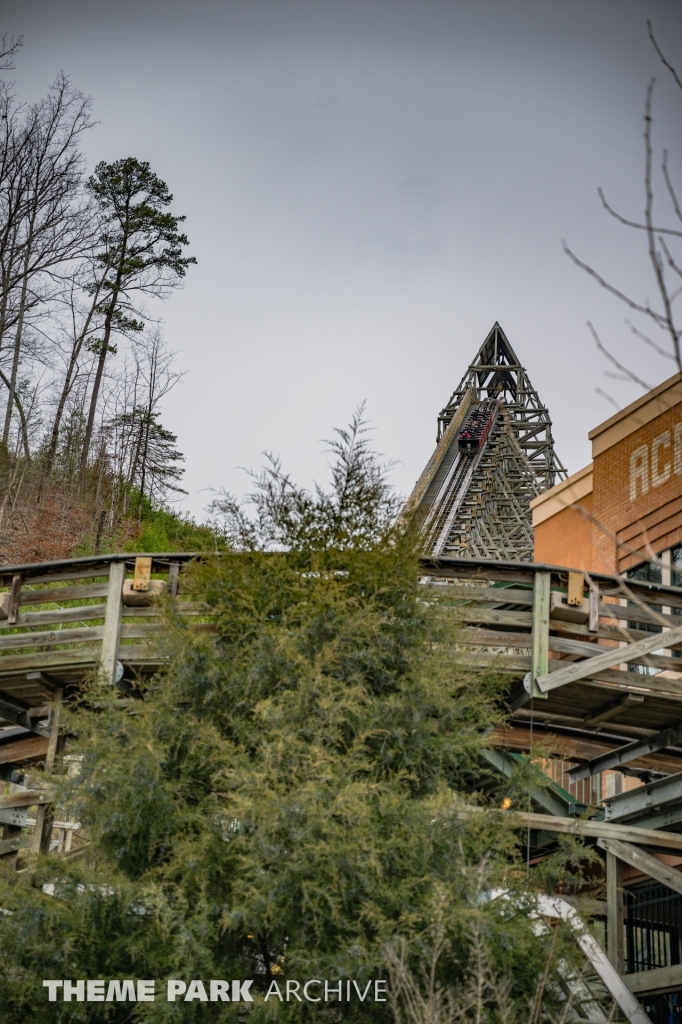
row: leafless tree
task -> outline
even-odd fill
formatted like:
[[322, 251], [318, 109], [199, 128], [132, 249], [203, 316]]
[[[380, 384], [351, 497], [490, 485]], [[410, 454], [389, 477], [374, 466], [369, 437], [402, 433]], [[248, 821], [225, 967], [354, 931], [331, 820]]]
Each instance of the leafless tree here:
[[46, 302], [46, 293], [59, 285], [58, 268], [78, 257], [89, 243], [89, 224], [86, 210], [79, 198], [84, 160], [78, 144], [80, 135], [91, 126], [88, 98], [72, 89], [66, 76], [60, 75], [44, 99], [26, 109], [12, 110], [12, 97], [6, 96], [10, 126], [6, 133], [7, 169], [2, 196], [4, 200], [4, 242], [2, 312], [0, 316], [0, 351], [9, 329], [13, 328], [12, 351], [2, 445], [7, 446], [15, 400], [17, 379], [27, 318], [34, 309]]
[[18, 36], [9, 36], [5, 32], [0, 43], [0, 70], [13, 70], [15, 66], [13, 60], [23, 43], [23, 34]]
[[[640, 299], [634, 298], [605, 278], [589, 264], [581, 259], [564, 242], [564, 250], [574, 263], [585, 271], [604, 288], [635, 313], [643, 316], [650, 326], [664, 335], [656, 339], [626, 320], [633, 335], [660, 356], [675, 363], [682, 372], [681, 328], [675, 304], [682, 292], [682, 260], [675, 250], [682, 236], [682, 208], [670, 170], [668, 150], [663, 149], [661, 169], [666, 188], [670, 213], [679, 226], [662, 225], [654, 214], [654, 192], [653, 177], [654, 149], [652, 141], [654, 79], [651, 79], [646, 94], [644, 120], [644, 211], [641, 219], [624, 216], [610, 205], [602, 188], [597, 189], [600, 199], [606, 212], [624, 226], [643, 233], [658, 295], [658, 303], [652, 304], [648, 298]], [[621, 376], [649, 390], [651, 386], [613, 354], [602, 342], [593, 325], [589, 323], [589, 327], [598, 348], [618, 371]], [[682, 91], [682, 82], [675, 69], [665, 57], [654, 35], [651, 23], [647, 22], [650, 40], [663, 65], [671, 75], [676, 86]]]

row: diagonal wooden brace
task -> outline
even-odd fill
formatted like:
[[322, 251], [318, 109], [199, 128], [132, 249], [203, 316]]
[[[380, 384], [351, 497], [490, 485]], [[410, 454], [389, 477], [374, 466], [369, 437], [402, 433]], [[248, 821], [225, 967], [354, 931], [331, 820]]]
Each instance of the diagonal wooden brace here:
[[599, 838], [596, 845], [614, 855], [620, 860], [642, 872], [674, 891], [682, 894], [682, 873], [667, 865], [650, 854], [626, 842], [612, 839]]
[[[651, 634], [651, 636], [625, 646], [610, 648], [599, 654], [540, 677], [536, 680], [538, 687], [544, 693], [561, 686], [584, 679], [623, 663], [628, 663], [654, 651], [667, 648], [682, 642], [682, 627], [663, 632]], [[671, 669], [677, 667], [671, 662]]]

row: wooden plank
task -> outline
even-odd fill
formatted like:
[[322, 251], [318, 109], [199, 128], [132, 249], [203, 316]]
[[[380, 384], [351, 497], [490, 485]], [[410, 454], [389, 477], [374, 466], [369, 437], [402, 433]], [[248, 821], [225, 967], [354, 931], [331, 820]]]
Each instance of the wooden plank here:
[[[420, 573], [438, 579], [474, 579], [495, 582], [507, 581], [521, 583], [532, 583], [535, 571], [546, 571], [552, 574], [555, 585], [561, 586], [562, 580], [566, 578], [569, 568], [535, 563], [515, 563], [473, 558], [460, 559], [448, 556], [423, 556], [419, 559]], [[645, 603], [682, 608], [682, 588], [631, 580], [627, 580], [627, 588]], [[607, 596], [626, 596], [623, 592], [624, 580], [619, 577], [600, 573], [591, 573], [590, 578], [599, 585], [601, 593]]]
[[451, 598], [458, 601], [481, 603], [510, 604], [519, 604], [532, 606], [533, 598], [532, 590], [508, 587], [500, 588], [489, 586], [462, 586], [454, 584], [441, 584], [428, 583], [419, 585], [431, 589], [435, 593], [445, 598]]
[[532, 663], [531, 656], [501, 654], [490, 652], [455, 652], [456, 667], [477, 669], [490, 668], [502, 674], [524, 675], [531, 670]]
[[98, 660], [100, 645], [96, 643], [91, 648], [83, 648], [17, 655], [6, 655], [0, 659], [0, 678], [7, 675], [11, 672], [38, 670], [54, 670], [60, 667], [80, 666], [94, 663]]
[[682, 873], [665, 864], [650, 854], [628, 843], [618, 840], [600, 838], [597, 842], [598, 846], [619, 861], [627, 864], [678, 893], [682, 894]]
[[35, 576], [29, 575], [25, 575], [25, 579], [33, 585], [43, 584], [62, 583], [74, 580], [93, 578], [106, 578], [107, 574], [107, 567], [105, 563], [96, 568], [67, 570], [60, 572], [39, 574]]
[[175, 561], [170, 563], [169, 572], [168, 593], [171, 598], [177, 598], [179, 587], [179, 574], [180, 566], [179, 562]]
[[100, 662], [100, 678], [107, 684], [115, 684], [123, 606], [122, 599], [122, 589], [126, 573], [125, 562], [111, 563], [110, 569], [109, 588]]
[[[18, 628], [64, 624], [74, 622], [91, 621], [95, 619], [104, 619], [106, 614], [106, 604], [100, 604], [38, 612], [20, 613], [16, 626], [8, 627], [6, 621], [0, 621], [0, 643], [4, 633]], [[206, 605], [200, 602], [178, 601], [175, 611], [181, 615], [206, 615], [211, 614], [211, 609]], [[154, 606], [138, 608], [124, 608], [124, 618], [134, 618], [147, 616], [161, 618], [162, 614], [160, 609]]]
[[143, 592], [148, 590], [151, 577], [152, 565], [152, 557], [136, 557], [132, 587], [133, 590]]
[[9, 627], [16, 625], [19, 608], [22, 583], [22, 575], [19, 573], [13, 574], [8, 605], [7, 623]]
[[20, 606], [64, 602], [76, 600], [85, 600], [106, 597], [108, 590], [108, 583], [99, 583], [101, 584], [75, 585], [71, 587], [51, 588], [33, 591], [24, 586], [21, 593]]
[[549, 673], [549, 626], [551, 574], [544, 572], [536, 572], [534, 579], [532, 624], [532, 648], [531, 687], [530, 692], [532, 697], [541, 697], [546, 699], [544, 692], [537, 687], [537, 679]]
[[[41, 802], [37, 809], [36, 820], [31, 848], [36, 853], [48, 854], [49, 850], [52, 827], [52, 822], [54, 818], [54, 808], [52, 803]], [[61, 704], [63, 693], [63, 689], [58, 689], [55, 693], [55, 698], [52, 704], [49, 727], [50, 732], [44, 766], [44, 774], [53, 775], [55, 761], [60, 737], [59, 735]]]
[[31, 837], [18, 835], [12, 838], [3, 840], [0, 841], [0, 857], [3, 857], [18, 850], [28, 848], [31, 844]]
[[[518, 828], [577, 835], [598, 838], [616, 839], [653, 848], [677, 851], [682, 851], [682, 834], [636, 827], [591, 819], [563, 818], [554, 815], [512, 810], [501, 812], [502, 819], [510, 822], [514, 828]], [[483, 813], [486, 809], [471, 805], [459, 807], [456, 813], [459, 818], [471, 814]]]
[[97, 619], [104, 619], [106, 612], [106, 605], [102, 603], [65, 609], [57, 609], [48, 611], [20, 613], [17, 622], [14, 626], [9, 627], [6, 622], [0, 622], [0, 636], [3, 630], [32, 626], [48, 625]]
[[7, 742], [0, 745], [0, 764], [9, 764], [16, 763], [26, 760], [38, 760], [46, 755], [48, 744], [48, 738], [31, 733], [27, 733], [24, 737], [20, 737], [12, 742]]
[[[582, 657], [593, 658], [608, 650], [613, 650], [611, 646], [604, 645], [565, 638], [550, 637], [550, 650], [561, 653], [573, 654]], [[649, 654], [642, 657], [631, 659], [631, 663], [637, 665], [644, 665], [666, 671], [678, 671], [682, 674], [682, 659], [677, 665], [669, 656]]]
[[475, 623], [495, 625], [524, 627], [531, 631], [533, 618], [531, 612], [513, 611], [471, 607], [467, 606], [457, 610], [457, 619], [463, 623]]
[[104, 626], [72, 628], [61, 630], [22, 633], [0, 637], [0, 651], [11, 649], [48, 646], [58, 644], [65, 644], [101, 640], [104, 633]]
[[0, 796], [0, 809], [5, 809], [26, 807], [53, 802], [54, 798], [54, 792], [46, 789], [39, 790], [29, 790], [19, 791], [9, 794]]
[[599, 588], [596, 582], [591, 579], [589, 581], [589, 604], [588, 627], [590, 633], [597, 633], [599, 629], [599, 607], [600, 603], [599, 596]]
[[[607, 952], [610, 960], [617, 971], [622, 974], [624, 967], [624, 902], [622, 862], [611, 852], [607, 852]], [[604, 840], [600, 839], [598, 845]]]
[[570, 606], [582, 607], [584, 584], [584, 574], [581, 572], [569, 571], [568, 576], [568, 585], [567, 604]]
[[677, 991], [682, 989], [682, 963], [660, 968], [622, 975], [623, 980], [630, 991], [635, 995], [651, 994]]
[[507, 632], [491, 629], [478, 629], [474, 627], [468, 627], [458, 631], [456, 639], [457, 644], [491, 646], [505, 646], [530, 650], [532, 646], [532, 637], [530, 633], [519, 633]]
[[589, 677], [603, 669], [609, 669], [616, 665], [628, 662], [659, 649], [664, 649], [673, 644], [682, 642], [682, 627], [658, 634], [653, 634], [648, 638], [621, 648], [612, 648], [597, 656], [565, 667], [556, 673], [546, 674], [537, 680], [538, 685], [543, 692]]
[[615, 718], [624, 710], [630, 706], [644, 701], [644, 694], [626, 694], [606, 706], [600, 711], [586, 719], [584, 724], [591, 727], [594, 727], [608, 720]]

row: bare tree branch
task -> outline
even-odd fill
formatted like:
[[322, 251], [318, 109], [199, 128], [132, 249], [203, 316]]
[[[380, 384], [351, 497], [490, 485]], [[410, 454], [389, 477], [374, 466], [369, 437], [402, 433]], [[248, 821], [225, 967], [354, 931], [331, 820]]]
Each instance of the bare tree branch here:
[[645, 147], [645, 182], [646, 198], [645, 219], [647, 226], [650, 259], [653, 267], [665, 313], [665, 322], [671, 337], [675, 356], [679, 368], [682, 372], [682, 363], [679, 334], [675, 326], [670, 298], [665, 281], [662, 264], [656, 249], [656, 243], [653, 225], [653, 194], [651, 170], [652, 166], [651, 128], [652, 118], [651, 109], [654, 84], [656, 79], [652, 79], [648, 88], [645, 109], [645, 129], [644, 133]]
[[[600, 186], [597, 190], [603, 206], [611, 216], [624, 225], [641, 230], [648, 230], [647, 225], [632, 221], [624, 217], [611, 207], [605, 197], [603, 190]], [[654, 230], [658, 234], [666, 234], [682, 238], [682, 231], [672, 229], [656, 227]]]
[[652, 386], [641, 379], [634, 374], [626, 367], [621, 364], [605, 347], [602, 343], [592, 323], [588, 320], [587, 325], [599, 350], [605, 355], [608, 360], [626, 375], [626, 378], [638, 384], [647, 390], [650, 390]]
[[674, 361], [675, 357], [670, 353], [659, 346], [651, 339], [642, 332], [637, 329], [629, 320], [625, 320], [626, 324], [630, 327], [632, 333], [639, 338], [656, 351], [658, 355], [671, 360]]
[[589, 265], [580, 260], [570, 249], [564, 240], [562, 244], [565, 254], [578, 266], [585, 271], [592, 277], [606, 290], [623, 301], [627, 306], [650, 317], [659, 326], [665, 328], [667, 324], [664, 317], [652, 310], [650, 306], [642, 306], [631, 299], [626, 295], [610, 284], [603, 278]]
[[621, 408], [612, 396], [606, 392], [599, 388], [594, 388], [595, 392], [608, 401], [618, 412]]
[[652, 28], [651, 21], [647, 20], [647, 24], [649, 37], [662, 63], [671, 73], [678, 87], [682, 90], [682, 82], [673, 66], [667, 61], [660, 48], [654, 36]]
[[[668, 151], [665, 149], [663, 154], [662, 169], [663, 173], [673, 205], [676, 214], [678, 219], [682, 220], [682, 211], [679, 204], [676, 193], [669, 175], [667, 163], [668, 157]], [[660, 229], [657, 229], [657, 233], [660, 233]]]
[[23, 43], [23, 35], [9, 37], [5, 33], [0, 44], [0, 70], [13, 70], [15, 66], [13, 62], [13, 59]]

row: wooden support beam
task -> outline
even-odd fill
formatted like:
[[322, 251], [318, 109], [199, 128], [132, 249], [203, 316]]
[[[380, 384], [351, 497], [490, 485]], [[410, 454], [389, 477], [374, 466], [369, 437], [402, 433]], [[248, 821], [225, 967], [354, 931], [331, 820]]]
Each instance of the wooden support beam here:
[[630, 991], [635, 995], [660, 993], [677, 991], [682, 989], [682, 963], [665, 967], [623, 975], [623, 980]]
[[582, 607], [584, 584], [584, 575], [582, 572], [568, 571], [568, 583], [567, 604], [570, 606]]
[[573, 663], [553, 673], [547, 673], [536, 680], [541, 691], [545, 693], [560, 686], [599, 674], [601, 670], [609, 669], [618, 664], [630, 662], [659, 649], [665, 649], [677, 643], [682, 643], [682, 627], [657, 634], [652, 634], [649, 638], [638, 641], [621, 648], [613, 647], [596, 656], [577, 663]]
[[4, 742], [0, 745], [0, 765], [13, 764], [18, 764], [24, 761], [34, 761], [42, 758], [47, 754], [48, 741], [46, 737], [24, 732], [23, 736], [19, 737], [12, 741]]
[[600, 615], [599, 585], [589, 578], [589, 607], [588, 628], [591, 633], [597, 633], [599, 629], [599, 613]]
[[678, 725], [646, 738], [631, 742], [574, 768], [569, 770], [568, 775], [572, 783], [631, 762], [654, 752], [678, 745], [682, 740], [682, 725]]
[[13, 724], [21, 727], [31, 732], [47, 737], [49, 733], [37, 724], [31, 717], [29, 713], [30, 706], [18, 698], [0, 691], [0, 718]]
[[7, 620], [8, 626], [16, 625], [19, 611], [20, 599], [22, 583], [22, 575], [19, 573], [15, 573], [12, 578], [8, 607], [8, 611]]
[[595, 727], [606, 721], [614, 718], [630, 705], [644, 702], [644, 694], [635, 694], [629, 693], [615, 701], [608, 704], [600, 711], [585, 720], [584, 724], [591, 727]]
[[152, 567], [152, 558], [142, 556], [136, 558], [132, 586], [133, 591], [145, 592], [149, 589]]
[[610, 960], [618, 973], [622, 975], [624, 968], [624, 904], [622, 863], [613, 853], [607, 853], [607, 952]]
[[44, 790], [23, 790], [0, 796], [0, 809], [7, 809], [27, 807], [34, 805], [40, 805], [44, 803], [51, 803], [54, 799], [54, 793], [49, 790]]
[[171, 562], [169, 569], [169, 577], [168, 592], [170, 597], [173, 598], [177, 597], [179, 586], [179, 572], [180, 566], [178, 562]]
[[538, 678], [547, 675], [549, 671], [549, 627], [550, 605], [551, 573], [537, 572], [534, 578], [532, 621], [532, 653], [531, 684], [530, 692], [532, 697], [547, 697], [537, 684]]
[[123, 583], [125, 579], [126, 567], [124, 562], [112, 562], [110, 568], [109, 585], [106, 609], [100, 661], [100, 678], [104, 684], [115, 685], [123, 607], [122, 596]]
[[[30, 837], [24, 836], [18, 834], [10, 838], [5, 838], [0, 841], [0, 857], [6, 858], [9, 855], [17, 853], [21, 849], [28, 848], [31, 843]], [[20, 827], [17, 833], [21, 833]], [[7, 866], [7, 861], [5, 860], [5, 866]]]
[[599, 847], [622, 862], [647, 875], [676, 892], [682, 894], [682, 873], [663, 863], [648, 853], [628, 843], [618, 840], [601, 838], [596, 842]]
[[[503, 820], [508, 820], [514, 828], [525, 829], [529, 828], [541, 831], [578, 835], [589, 837], [615, 839], [659, 849], [682, 852], [682, 833], [676, 833], [660, 830], [655, 830], [591, 819], [571, 818], [545, 814], [521, 811], [507, 811], [502, 814]], [[459, 807], [457, 817], [463, 818], [470, 814], [481, 813], [486, 809], [472, 805]]]
[[[38, 807], [36, 814], [36, 821], [31, 848], [36, 853], [48, 854], [49, 850], [54, 814], [53, 802], [42, 802]], [[59, 731], [61, 704], [63, 693], [62, 688], [55, 691], [55, 699], [51, 709], [48, 748], [45, 760], [45, 774], [53, 775], [55, 761], [60, 738]]]

